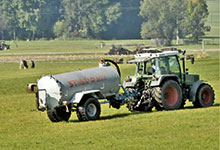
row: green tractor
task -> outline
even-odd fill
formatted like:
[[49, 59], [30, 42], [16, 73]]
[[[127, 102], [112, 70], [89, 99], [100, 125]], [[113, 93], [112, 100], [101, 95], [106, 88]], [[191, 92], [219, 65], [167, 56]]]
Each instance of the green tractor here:
[[131, 111], [151, 111], [154, 106], [158, 110], [174, 110], [184, 108], [185, 103], [187, 99], [192, 102], [195, 107], [208, 107], [214, 104], [214, 91], [212, 87], [204, 81], [200, 80], [199, 75], [197, 74], [189, 74], [187, 69], [185, 67], [185, 62], [186, 58], [191, 59], [191, 62], [194, 63], [194, 57], [190, 56], [185, 56], [185, 51], [164, 51], [154, 50], [147, 53], [135, 55], [135, 59], [130, 61], [130, 63], [136, 63], [136, 71], [134, 76], [129, 76], [125, 79], [124, 86], [127, 92], [130, 93], [135, 90], [139, 92], [139, 96], [134, 98], [130, 98], [126, 100], [128, 109]]

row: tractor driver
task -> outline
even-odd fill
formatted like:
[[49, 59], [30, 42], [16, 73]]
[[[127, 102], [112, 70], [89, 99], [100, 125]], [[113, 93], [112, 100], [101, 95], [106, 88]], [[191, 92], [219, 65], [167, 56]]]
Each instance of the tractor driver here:
[[155, 63], [155, 59], [151, 59], [148, 64], [150, 64], [150, 66], [147, 65], [147, 73], [148, 75], [152, 75], [155, 71], [156, 68]]

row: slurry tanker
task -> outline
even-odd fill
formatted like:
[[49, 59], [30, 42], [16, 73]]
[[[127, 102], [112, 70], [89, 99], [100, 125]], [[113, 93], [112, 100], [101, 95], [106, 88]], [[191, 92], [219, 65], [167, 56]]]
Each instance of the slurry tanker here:
[[[123, 86], [121, 82], [121, 75], [119, 67], [114, 61], [107, 59], [101, 61], [99, 67], [60, 74], [44, 76], [38, 80], [37, 84], [32, 83], [27, 85], [27, 92], [36, 94], [36, 99], [37, 109], [40, 111], [47, 111], [48, 118], [53, 122], [68, 121], [71, 115], [71, 112], [75, 111], [79, 120], [84, 121], [95, 120], [99, 119], [101, 112], [101, 108], [100, 104], [108, 103], [114, 108], [119, 109], [121, 105], [126, 104], [128, 109], [131, 111], [151, 111], [154, 106], [158, 110], [173, 110], [183, 108], [187, 99], [193, 103], [195, 107], [206, 107], [211, 106], [214, 102], [214, 91], [211, 86], [204, 81], [199, 80], [199, 75], [195, 74], [189, 74], [187, 69], [185, 67], [185, 52], [179, 51], [150, 51], [147, 53], [135, 55], [135, 59], [130, 61], [130, 63], [136, 63], [136, 71], [134, 76], [128, 76], [125, 80]], [[194, 57], [190, 57], [192, 64], [194, 61]], [[118, 92], [122, 89], [122, 93]]]

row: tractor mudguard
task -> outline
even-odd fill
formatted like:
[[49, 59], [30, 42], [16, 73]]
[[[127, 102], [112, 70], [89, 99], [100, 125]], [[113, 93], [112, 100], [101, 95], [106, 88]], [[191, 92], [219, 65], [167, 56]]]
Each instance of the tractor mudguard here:
[[151, 85], [149, 86], [153, 87], [160, 86], [160, 85], [164, 80], [169, 79], [175, 80], [178, 81], [178, 77], [175, 75], [161, 75], [159, 79], [156, 81], [151, 81]]
[[201, 85], [205, 82], [207, 81], [198, 80], [200, 81], [197, 81], [193, 84], [192, 85], [190, 89], [189, 97], [189, 101], [195, 102], [196, 98], [197, 91], [200, 86]]

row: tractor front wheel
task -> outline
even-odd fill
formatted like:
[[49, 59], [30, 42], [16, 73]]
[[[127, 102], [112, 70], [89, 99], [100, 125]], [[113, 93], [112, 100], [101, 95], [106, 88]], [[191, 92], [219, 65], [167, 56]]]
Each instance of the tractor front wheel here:
[[201, 85], [197, 92], [196, 97], [196, 101], [192, 104], [194, 104], [194, 107], [208, 107], [212, 105], [213, 105], [214, 101], [214, 91], [211, 86], [207, 84], [202, 84], [204, 85]]

